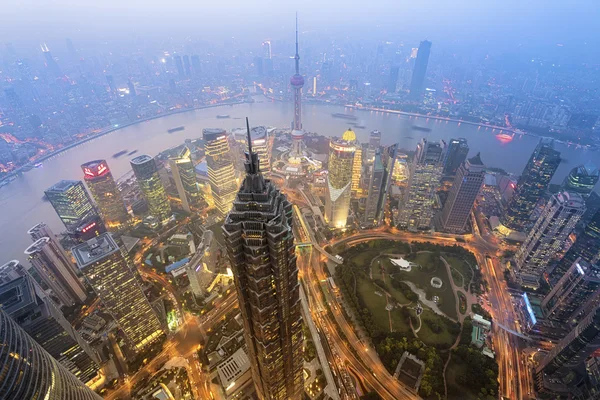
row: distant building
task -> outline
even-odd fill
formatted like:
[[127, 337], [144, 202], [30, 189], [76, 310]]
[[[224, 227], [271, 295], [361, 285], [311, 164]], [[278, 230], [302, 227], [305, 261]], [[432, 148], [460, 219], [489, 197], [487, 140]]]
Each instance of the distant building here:
[[173, 58], [179, 77], [184, 77], [185, 75], [182, 59], [180, 55], [174, 55]]
[[4, 310], [0, 309], [0, 341], [3, 349], [0, 353], [0, 363], [3, 367], [2, 372], [2, 386], [0, 390], [0, 395], [7, 399], [37, 399], [42, 393], [48, 400], [102, 400], [100, 396], [96, 394], [53, 357], [17, 324]]
[[570, 192], [574, 192], [580, 194], [585, 199], [589, 197], [598, 181], [600, 178], [600, 172], [596, 166], [589, 162], [584, 165], [578, 166], [572, 169], [563, 182], [562, 189]]
[[94, 199], [97, 204], [106, 227], [111, 230], [117, 230], [123, 227], [127, 222], [129, 217], [119, 190], [106, 161], [104, 160], [96, 160], [85, 163], [81, 165], [84, 175], [84, 180]]
[[464, 232], [475, 201], [480, 191], [485, 179], [485, 168], [478, 153], [476, 156], [462, 163], [458, 170], [452, 187], [441, 214], [441, 226], [444, 231], [459, 233]]
[[82, 181], [66, 180], [62, 180], [45, 191], [46, 197], [69, 232], [74, 232], [83, 224], [91, 220], [99, 215]]
[[356, 152], [356, 134], [349, 128], [343, 135], [341, 139], [332, 139], [330, 142], [330, 149], [328, 165], [327, 188], [327, 193], [324, 218], [328, 225], [333, 228], [344, 228], [346, 227], [350, 204], [352, 184], [352, 178], [355, 150]]
[[25, 250], [25, 254], [35, 273], [63, 305], [68, 306], [83, 303], [87, 297], [85, 288], [77, 276], [75, 268], [71, 261], [63, 257], [64, 253], [56, 248], [48, 237], [42, 237], [36, 241]]
[[163, 334], [160, 321], [145, 295], [133, 271], [133, 267], [129, 265], [118, 246], [110, 234], [106, 233], [73, 248], [72, 252], [79, 268], [102, 302], [106, 310], [114, 319], [124, 334], [127, 341], [133, 351], [138, 352], [145, 348]]
[[444, 175], [455, 175], [458, 169], [466, 159], [469, 151], [467, 140], [463, 138], [456, 139], [450, 139], [447, 150], [445, 156], [444, 165], [444, 169], [443, 171]]
[[183, 210], [189, 213], [191, 209], [190, 205], [197, 205], [201, 197], [200, 189], [196, 177], [195, 167], [191, 157], [191, 153], [188, 147], [184, 146], [177, 156], [169, 159], [169, 162], [177, 191], [181, 201]]
[[526, 239], [516, 254], [515, 261], [518, 277], [522, 285], [537, 288], [542, 274], [551, 261], [564, 247], [567, 238], [585, 211], [585, 203], [580, 195], [567, 192], [562, 192], [552, 196], [548, 202], [544, 210], [529, 233]]
[[420, 43], [413, 71], [410, 87], [410, 97], [415, 100], [419, 99], [424, 89], [425, 83], [425, 79], [432, 43], [426, 40]]
[[369, 182], [367, 199], [365, 209], [364, 223], [368, 226], [376, 226], [381, 224], [383, 220], [386, 202], [395, 167], [396, 157], [397, 145], [393, 145], [380, 150], [376, 153], [373, 165], [371, 168], [371, 174]]
[[218, 128], [205, 128], [203, 131], [203, 137], [205, 144], [205, 151], [209, 181], [215, 206], [220, 213], [224, 215], [230, 210], [238, 188], [236, 183], [234, 165], [231, 157], [231, 153], [226, 131]]
[[191, 70], [191, 66], [190, 59], [189, 55], [184, 55], [183, 58], [183, 63], [184, 71], [186, 76], [189, 77], [192, 75]]
[[390, 93], [395, 93], [396, 91], [398, 81], [399, 73], [399, 67], [397, 66], [391, 66], [390, 69], [390, 74], [388, 83], [387, 88], [387, 92]]
[[163, 223], [171, 218], [172, 214], [170, 203], [166, 193], [165, 188], [160, 178], [156, 162], [153, 158], [148, 155], [141, 155], [132, 159], [130, 163], [143, 196], [147, 203], [150, 214]]
[[531, 156], [519, 180], [514, 194], [508, 204], [505, 212], [501, 219], [502, 224], [510, 229], [518, 231], [525, 231], [529, 223], [529, 218], [535, 206], [546, 190], [561, 160], [559, 152], [555, 150], [552, 141], [541, 140]]

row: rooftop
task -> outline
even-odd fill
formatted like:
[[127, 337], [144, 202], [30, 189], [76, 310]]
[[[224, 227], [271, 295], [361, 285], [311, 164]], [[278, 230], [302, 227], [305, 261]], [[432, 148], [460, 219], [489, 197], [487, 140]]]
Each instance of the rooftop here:
[[26, 255], [30, 255], [38, 252], [51, 240], [47, 237], [42, 237], [29, 246], [24, 252]]
[[86, 242], [76, 246], [71, 250], [79, 268], [82, 269], [91, 264], [119, 250], [118, 246], [110, 234], [111, 233], [104, 233]]
[[354, 131], [350, 128], [346, 131], [345, 131], [342, 137], [342, 140], [344, 140], [348, 142], [351, 142], [356, 141], [356, 135]]
[[62, 180], [57, 183], [51, 187], [46, 190], [46, 192], [64, 192], [68, 190], [70, 188], [77, 185], [81, 181], [71, 180]]
[[240, 348], [232, 355], [220, 364], [217, 368], [218, 373], [221, 383], [224, 388], [230, 388], [228, 387], [245, 372], [250, 368], [250, 362], [246, 353], [243, 348]]
[[131, 164], [138, 165], [143, 164], [153, 159], [152, 158], [152, 157], [148, 155], [144, 154], [136, 157], [131, 160]]

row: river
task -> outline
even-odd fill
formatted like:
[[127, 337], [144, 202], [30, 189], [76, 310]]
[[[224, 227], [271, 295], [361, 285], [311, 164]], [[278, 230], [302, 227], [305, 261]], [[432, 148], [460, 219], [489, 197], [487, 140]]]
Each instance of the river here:
[[[115, 177], [123, 176], [130, 168], [127, 154], [114, 160], [111, 155], [122, 150], [138, 150], [137, 155], [145, 153], [155, 155], [163, 150], [183, 143], [185, 139], [199, 138], [203, 128], [211, 127], [232, 128], [245, 126], [243, 117], [249, 116], [251, 125], [289, 126], [293, 116], [292, 104], [272, 101], [256, 96], [257, 102], [197, 110], [171, 115], [129, 126], [115, 131], [72, 148], [44, 161], [43, 166], [27, 172], [5, 187], [0, 188], [0, 264], [13, 259], [26, 262], [23, 252], [31, 242], [26, 231], [36, 223], [45, 222], [57, 233], [63, 231], [64, 227], [49, 203], [42, 200], [44, 190], [62, 179], [82, 179], [81, 163], [96, 159], [106, 159]], [[343, 106], [304, 105], [303, 110], [303, 124], [305, 130], [329, 136], [340, 136], [349, 126], [347, 120], [331, 117], [332, 112], [354, 112], [358, 118], [356, 122], [366, 127], [355, 131], [360, 142], [368, 141], [369, 131], [376, 129], [382, 131], [382, 144], [399, 143], [402, 148], [414, 150], [419, 139], [425, 136], [432, 140], [466, 137], [470, 147], [470, 155], [480, 152], [485, 165], [499, 167], [520, 174], [539, 139], [531, 136], [516, 136], [512, 141], [503, 143], [494, 136], [499, 132], [488, 128], [422, 118], [416, 118], [379, 112], [345, 110]], [[600, 153], [583, 150], [556, 144], [564, 159], [552, 182], [559, 183], [572, 167], [590, 160], [600, 166]], [[168, 134], [167, 129], [185, 125], [185, 130]], [[411, 129], [413, 125], [431, 128], [431, 131], [419, 131]], [[216, 114], [230, 114], [231, 119], [216, 119]]]

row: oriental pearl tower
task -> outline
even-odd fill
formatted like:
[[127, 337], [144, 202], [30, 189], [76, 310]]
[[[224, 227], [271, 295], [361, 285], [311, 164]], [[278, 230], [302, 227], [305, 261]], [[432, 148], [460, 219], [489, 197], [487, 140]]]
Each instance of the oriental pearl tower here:
[[291, 135], [292, 137], [292, 148], [289, 155], [290, 162], [300, 163], [303, 156], [303, 144], [304, 132], [302, 128], [301, 113], [301, 91], [304, 84], [304, 79], [299, 70], [299, 61], [300, 59], [298, 45], [298, 19], [296, 13], [296, 50], [294, 58], [295, 60], [295, 73], [290, 80], [290, 84], [294, 91], [294, 117]]

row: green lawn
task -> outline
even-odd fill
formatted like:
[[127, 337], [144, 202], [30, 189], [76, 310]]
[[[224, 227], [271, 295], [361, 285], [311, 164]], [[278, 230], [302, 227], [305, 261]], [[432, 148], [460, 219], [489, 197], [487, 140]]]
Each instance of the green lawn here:
[[402, 310], [398, 308], [394, 308], [391, 312], [392, 324], [394, 332], [401, 332], [409, 337], [413, 337], [408, 320], [406, 320], [402, 314]]
[[464, 286], [464, 282], [463, 277], [460, 272], [456, 269], [452, 267], [451, 268], [451, 273], [452, 279], [455, 285], [459, 287], [463, 287]]
[[[439, 315], [428, 309], [425, 309], [421, 315], [421, 319], [422, 325], [420, 330], [417, 334], [418, 336], [425, 344], [443, 348], [450, 348], [456, 339], [456, 334], [451, 331], [453, 322]], [[427, 322], [428, 320], [432, 321], [439, 326], [440, 330], [439, 332], [434, 332], [431, 327]]]
[[389, 322], [389, 316], [388, 312], [385, 308], [387, 304], [385, 293], [381, 297], [374, 292], [379, 291], [373, 283], [364, 279], [359, 279], [357, 285], [357, 295], [361, 297], [367, 306], [373, 317], [373, 319], [385, 332], [389, 332], [390, 325]]
[[446, 378], [449, 398], [463, 399], [467, 400], [474, 399], [478, 398], [477, 394], [472, 393], [470, 389], [464, 386], [457, 383], [457, 378], [462, 375], [466, 374], [466, 365], [456, 361], [456, 357], [452, 357], [447, 367], [446, 372]]
[[464, 279], [462, 285], [460, 285], [455, 280], [456, 286], [463, 286], [468, 291], [468, 285], [473, 275], [473, 271], [469, 265], [461, 259], [455, 256], [448, 254], [444, 254], [443, 256], [446, 261], [450, 264], [452, 268], [456, 270], [461, 273]]

